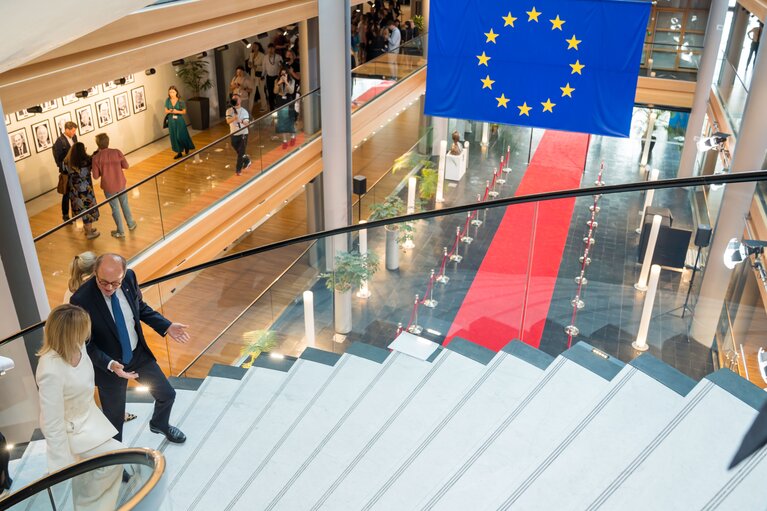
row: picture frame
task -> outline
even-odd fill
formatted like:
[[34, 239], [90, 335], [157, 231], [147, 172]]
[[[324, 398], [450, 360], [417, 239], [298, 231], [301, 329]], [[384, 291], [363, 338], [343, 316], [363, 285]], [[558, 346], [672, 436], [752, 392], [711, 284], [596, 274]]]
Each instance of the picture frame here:
[[111, 102], [108, 97], [106, 99], [99, 101], [95, 103], [96, 112], [99, 128], [102, 128], [113, 123], [113, 117], [111, 107]]
[[91, 105], [87, 105], [75, 110], [79, 134], [82, 135], [95, 131], [95, 121]]
[[8, 114], [4, 116], [5, 125], [7, 126], [11, 124], [11, 120]]
[[141, 86], [131, 89], [132, 102], [133, 106], [133, 113], [138, 115], [138, 113], [146, 110], [147, 106], [144, 86]]
[[128, 92], [122, 92], [114, 96], [115, 106], [115, 115], [117, 122], [130, 116], [130, 105], [128, 96]]
[[107, 93], [105, 92], [109, 91], [113, 90], [117, 88], [117, 84], [113, 81], [110, 81], [106, 82], [101, 85], [102, 91], [102, 92]]
[[125, 76], [125, 83], [127, 84], [134, 83], [135, 81], [134, 74], [129, 74]]
[[43, 112], [48, 112], [58, 108], [58, 101], [57, 99], [53, 99], [49, 101], [47, 101], [42, 103], [41, 106]]
[[27, 133], [25, 128], [22, 128], [8, 133], [9, 140], [13, 153], [15, 162], [28, 158], [31, 154]]
[[32, 137], [35, 147], [37, 153], [44, 152], [52, 147], [55, 139], [52, 132], [49, 118], [31, 125]]
[[69, 105], [74, 103], [78, 101], [79, 99], [76, 95], [75, 93], [74, 93], [63, 96], [61, 99], [62, 101], [62, 105]]
[[68, 111], [54, 117], [55, 134], [56, 138], [64, 134], [64, 124], [67, 122], [72, 121], [72, 113]]
[[22, 109], [24, 110], [17, 111], [15, 115], [16, 116], [16, 120], [20, 122], [21, 121], [29, 118], [34, 116], [36, 114], [32, 113], [29, 113], [26, 109]]

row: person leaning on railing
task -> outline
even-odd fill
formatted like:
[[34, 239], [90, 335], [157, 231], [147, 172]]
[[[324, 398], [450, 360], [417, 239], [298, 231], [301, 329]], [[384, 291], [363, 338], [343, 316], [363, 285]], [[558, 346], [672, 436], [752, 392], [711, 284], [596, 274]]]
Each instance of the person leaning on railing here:
[[[82, 308], [65, 303], [52, 310], [45, 325], [43, 346], [38, 354], [40, 358], [36, 372], [36, 380], [39, 388], [40, 404], [40, 425], [45, 438], [49, 472], [53, 472], [84, 459], [126, 447], [122, 443], [112, 438], [117, 431], [96, 405], [94, 398], [94, 369], [85, 346], [91, 332], [91, 320]], [[74, 478], [72, 482], [72, 495], [75, 510], [115, 510], [121, 482], [122, 465], [101, 468]]]

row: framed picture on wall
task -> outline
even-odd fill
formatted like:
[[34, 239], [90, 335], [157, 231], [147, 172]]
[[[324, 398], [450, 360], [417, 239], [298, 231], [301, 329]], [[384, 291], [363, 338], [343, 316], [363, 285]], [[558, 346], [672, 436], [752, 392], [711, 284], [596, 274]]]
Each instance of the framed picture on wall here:
[[76, 114], [77, 122], [79, 126], [79, 134], [81, 135], [89, 133], [95, 130], [92, 107], [88, 105], [75, 110]]
[[38, 153], [42, 152], [52, 147], [54, 138], [51, 130], [50, 119], [46, 119], [31, 126], [32, 130], [34, 144], [37, 152]]
[[57, 99], [52, 99], [54, 100], [47, 101], [42, 103], [41, 106], [43, 112], [47, 112], [55, 109], [58, 107], [58, 103]]
[[62, 104], [64, 105], [68, 105], [76, 102], [80, 99], [76, 97], [75, 93], [74, 93], [63, 96], [61, 99], [62, 99]]
[[4, 116], [5, 124], [6, 126], [11, 124], [11, 121], [9, 116], [7, 115]]
[[130, 114], [130, 109], [128, 97], [128, 93], [124, 92], [114, 96], [116, 117], [118, 121], [128, 117]]
[[111, 106], [111, 101], [107, 98], [95, 104], [97, 113], [98, 123], [99, 127], [102, 128], [112, 123], [113, 121]]
[[133, 113], [136, 114], [147, 109], [144, 86], [140, 86], [131, 90], [132, 99], [133, 105]]
[[29, 118], [35, 115], [34, 113], [30, 113], [25, 109], [17, 112], [15, 113], [17, 121], [21, 121], [25, 119]]
[[134, 83], [135, 81], [134, 76], [133, 74], [129, 74], [125, 76], [126, 84]]
[[92, 97], [99, 94], [99, 90], [98, 86], [94, 86], [87, 89], [88, 93], [88, 97]]
[[20, 129], [9, 133], [9, 139], [14, 155], [14, 161], [19, 161], [28, 157], [31, 155], [26, 130], [22, 128]]
[[72, 121], [71, 112], [66, 112], [54, 117], [54, 124], [56, 129], [55, 138], [57, 138], [64, 133], [64, 126], [66, 122]]
[[115, 81], [109, 81], [102, 84], [102, 91], [105, 92], [116, 89], [118, 85], [113, 82]]

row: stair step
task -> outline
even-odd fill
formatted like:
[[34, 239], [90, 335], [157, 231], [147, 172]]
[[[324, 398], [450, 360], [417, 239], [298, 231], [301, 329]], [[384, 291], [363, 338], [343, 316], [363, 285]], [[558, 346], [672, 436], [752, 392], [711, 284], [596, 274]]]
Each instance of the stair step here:
[[451, 419], [439, 428], [435, 428], [407, 458], [403, 460], [389, 478], [367, 502], [364, 509], [378, 509], [382, 510], [405, 509], [424, 498], [428, 491], [449, 475], [455, 461], [467, 457], [472, 446], [489, 432], [489, 428], [496, 423], [525, 396], [531, 385], [540, 378], [543, 370], [513, 355], [506, 356], [500, 355], [497, 360], [498, 365], [488, 377], [464, 403], [460, 402]]
[[434, 365], [434, 371], [421, 387], [415, 390], [412, 398], [405, 402], [400, 407], [356, 455], [354, 461], [338, 476], [314, 505], [315, 509], [360, 509], [374, 492], [383, 484], [402, 459], [412, 452], [422, 441], [465, 396], [467, 391], [480, 379], [490, 375], [488, 367], [456, 352], [450, 351], [449, 345], [447, 352]]
[[237, 442], [223, 464], [217, 467], [211, 473], [210, 466], [206, 471], [209, 479], [200, 485], [189, 508], [198, 510], [221, 509], [223, 498], [232, 498], [246, 483], [252, 471], [267, 455], [271, 449], [287, 430], [294, 426], [295, 422], [313, 401], [318, 390], [322, 390], [337, 367], [300, 358], [292, 367], [282, 386], [255, 420], [249, 425], [248, 430]]
[[344, 471], [366, 444], [384, 425], [389, 417], [404, 403], [412, 397], [413, 390], [419, 387], [441, 357], [445, 355], [446, 350], [441, 350], [435, 362], [426, 362], [396, 352], [390, 355], [391, 359], [381, 377], [366, 397], [333, 435], [326, 441], [324, 446], [308, 465], [302, 465], [282, 487], [278, 493], [279, 500], [270, 503], [270, 508], [286, 510], [309, 509], [322, 495], [327, 487]]
[[491, 505], [495, 496], [489, 489], [507, 487], [510, 481], [517, 480], [526, 465], [519, 460], [530, 460], [534, 453], [561, 438], [566, 427], [590, 409], [598, 397], [611, 384], [602, 376], [613, 373], [608, 366], [599, 363], [595, 372], [593, 364], [573, 361], [573, 357], [560, 356], [551, 364], [518, 405], [506, 413], [502, 420], [496, 423], [489, 434], [472, 447], [470, 455], [462, 460], [455, 460], [455, 470], [418, 505], [426, 509], [451, 509], [462, 510], [474, 508], [483, 509]]
[[226, 496], [232, 500], [227, 508], [267, 509], [271, 501], [279, 497], [277, 494], [294, 473], [303, 465], [310, 463], [333, 435], [355, 410], [358, 405], [370, 392], [382, 374], [381, 370], [387, 368], [381, 364], [355, 356], [347, 356], [340, 362], [341, 366], [324, 388], [322, 393], [312, 404], [299, 423], [287, 430], [264, 459], [257, 466], [253, 466], [247, 484], [235, 495]]
[[249, 433], [249, 428], [283, 384], [287, 376], [286, 371], [253, 367], [246, 374], [237, 393], [225, 398], [226, 405], [205, 432], [201, 436], [201, 441], [189, 455], [185, 463], [167, 482], [167, 495], [164, 507], [171, 509], [187, 509], [192, 503], [194, 498], [214, 475], [213, 469], [226, 463], [228, 456], [234, 454], [240, 446], [238, 441]]
[[[670, 421], [652, 439], [637, 456], [624, 462], [624, 468], [600, 486], [604, 489], [595, 498], [581, 509], [699, 509], [706, 505], [732, 477], [727, 468], [744, 435], [757, 413], [755, 409], [708, 379], [704, 379], [690, 393]], [[684, 484], [679, 483], [683, 476]]]
[[[617, 377], [613, 385], [603, 394], [595, 407], [578, 423], [572, 425], [563, 440], [541, 450], [536, 460], [525, 472], [523, 476], [497, 494], [498, 509], [528, 509], [532, 508], [551, 509], [578, 508], [579, 503], [592, 499], [599, 493], [599, 485], [605, 479], [622, 469], [627, 459], [632, 459], [672, 417], [684, 398], [652, 376], [646, 374], [632, 366], [627, 366]], [[584, 460], [588, 460], [588, 470], [574, 471]], [[550, 491], [558, 486], [563, 491]]]

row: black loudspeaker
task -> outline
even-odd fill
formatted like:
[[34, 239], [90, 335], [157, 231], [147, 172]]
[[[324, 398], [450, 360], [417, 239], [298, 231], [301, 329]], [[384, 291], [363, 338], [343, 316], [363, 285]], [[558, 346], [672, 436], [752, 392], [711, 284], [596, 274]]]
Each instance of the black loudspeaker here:
[[711, 241], [712, 229], [710, 225], [700, 224], [697, 229], [695, 235], [694, 241], [694, 245], [701, 248], [709, 246]]
[[363, 195], [367, 193], [366, 176], [353, 176], [353, 193], [357, 195]]

